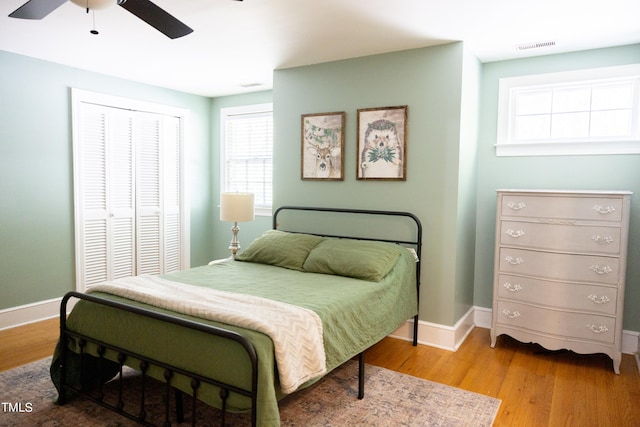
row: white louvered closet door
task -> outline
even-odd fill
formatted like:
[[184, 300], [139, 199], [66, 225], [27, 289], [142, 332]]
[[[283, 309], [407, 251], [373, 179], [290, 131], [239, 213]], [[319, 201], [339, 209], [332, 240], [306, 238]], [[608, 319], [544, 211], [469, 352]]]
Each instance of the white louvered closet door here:
[[161, 169], [160, 149], [161, 119], [152, 115], [142, 115], [139, 121], [138, 138], [139, 136], [137, 169], [138, 173], [137, 191], [137, 231], [138, 249], [137, 254], [138, 268], [139, 274], [158, 274], [161, 270], [161, 229], [162, 222], [160, 169]]
[[176, 117], [164, 116], [163, 163], [164, 170], [161, 175], [164, 179], [163, 186], [163, 236], [164, 240], [163, 249], [164, 272], [176, 271], [181, 268], [181, 262], [183, 258], [181, 241], [182, 241], [181, 228], [181, 202], [180, 157], [181, 149], [180, 145], [181, 127], [180, 119]]
[[138, 247], [137, 256], [138, 274], [155, 274], [178, 270], [180, 266], [180, 177], [179, 171], [180, 137], [180, 123], [179, 118], [149, 113], [140, 113], [137, 122], [138, 126], [137, 197], [137, 237]]
[[181, 248], [184, 243], [182, 234], [180, 188], [181, 118], [170, 115], [135, 111], [81, 102], [75, 113], [79, 124], [74, 135], [74, 160], [75, 176], [77, 289], [83, 291], [87, 285], [138, 274], [160, 274], [181, 269], [186, 259]]
[[80, 166], [80, 174], [76, 176], [76, 208], [80, 208], [80, 223], [77, 249], [79, 266], [78, 270], [85, 285], [136, 274], [134, 257], [135, 249], [134, 229], [135, 223], [134, 198], [133, 137], [133, 119], [130, 112], [118, 109], [86, 104], [80, 113], [82, 124], [81, 142], [76, 148]]

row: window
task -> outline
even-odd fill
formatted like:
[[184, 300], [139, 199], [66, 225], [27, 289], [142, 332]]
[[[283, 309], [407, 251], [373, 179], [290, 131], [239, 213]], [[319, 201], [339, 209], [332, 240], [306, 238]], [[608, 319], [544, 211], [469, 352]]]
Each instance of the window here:
[[254, 193], [255, 197], [256, 215], [271, 215], [272, 199], [272, 177], [273, 123], [272, 104], [254, 105], [221, 109], [222, 144], [221, 191], [230, 192], [236, 191]]
[[640, 63], [635, 65], [500, 79], [498, 122], [498, 140], [495, 151], [498, 156], [591, 154], [615, 154], [640, 153]]

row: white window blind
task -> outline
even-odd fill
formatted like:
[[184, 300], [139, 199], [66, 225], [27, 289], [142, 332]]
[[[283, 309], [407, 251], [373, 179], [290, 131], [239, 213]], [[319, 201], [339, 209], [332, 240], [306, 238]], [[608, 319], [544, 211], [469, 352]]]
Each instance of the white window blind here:
[[497, 155], [578, 154], [604, 154], [637, 153], [640, 148], [640, 65], [580, 71], [502, 79], [500, 83], [500, 99]]
[[234, 191], [254, 193], [255, 197], [256, 212], [270, 213], [272, 204], [273, 117], [271, 103], [253, 106], [222, 109], [221, 113], [223, 130], [222, 137], [222, 171], [223, 191]]

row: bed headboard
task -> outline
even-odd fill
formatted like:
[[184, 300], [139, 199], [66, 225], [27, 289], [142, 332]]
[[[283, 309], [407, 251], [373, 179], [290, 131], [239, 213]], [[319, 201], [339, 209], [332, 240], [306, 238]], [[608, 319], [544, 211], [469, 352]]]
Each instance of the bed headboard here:
[[[276, 209], [273, 216], [273, 229], [292, 232], [301, 232], [329, 237], [344, 238], [390, 242], [414, 247], [420, 259], [422, 243], [422, 224], [417, 216], [409, 212], [339, 208], [312, 207], [302, 206], [283, 206]], [[383, 223], [387, 228], [383, 230], [377, 227], [366, 227], [366, 234], [347, 234], [350, 232], [335, 232], [336, 223], [341, 223], [349, 225], [351, 231], [353, 222], [372, 220], [374, 217], [386, 219], [395, 218], [403, 218], [409, 220], [414, 229], [407, 238], [389, 237], [394, 234], [394, 230], [387, 229], [400, 225], [390, 220]], [[331, 232], [324, 232], [322, 225], [316, 227], [311, 231], [292, 228], [288, 225], [282, 226], [280, 215], [288, 211], [298, 211], [322, 213], [322, 222], [328, 224], [326, 227], [331, 229]], [[336, 216], [329, 219], [325, 214], [345, 214], [343, 217]]]
[[[389, 242], [413, 248], [416, 252], [418, 259], [416, 266], [416, 289], [419, 301], [421, 252], [422, 246], [422, 224], [417, 216], [409, 212], [359, 209], [314, 207], [300, 206], [283, 206], [276, 209], [273, 215], [273, 229], [297, 233], [304, 233], [330, 237]], [[289, 218], [300, 212], [302, 217], [307, 219], [305, 226], [296, 225], [295, 218]], [[414, 320], [414, 345], [417, 345], [417, 335], [418, 315]], [[309, 217], [313, 223], [313, 227], [309, 227]], [[354, 227], [355, 223], [360, 227]], [[338, 234], [334, 230], [339, 230]]]

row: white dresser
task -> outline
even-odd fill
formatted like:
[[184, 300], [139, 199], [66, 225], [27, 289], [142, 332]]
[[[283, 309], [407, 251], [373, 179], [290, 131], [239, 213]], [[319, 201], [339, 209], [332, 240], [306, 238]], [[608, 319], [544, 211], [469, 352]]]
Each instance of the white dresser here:
[[620, 366], [627, 243], [631, 192], [517, 190], [498, 190], [491, 346], [495, 347], [497, 336], [506, 334], [522, 342], [535, 342], [550, 350], [569, 349], [579, 353], [603, 353], [612, 357], [614, 370], [618, 375]]

